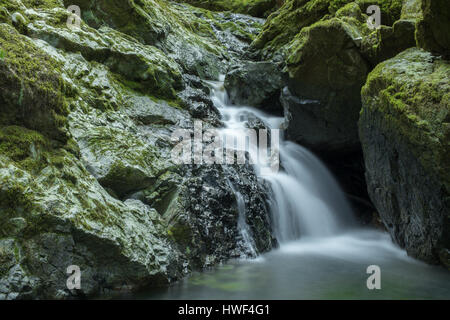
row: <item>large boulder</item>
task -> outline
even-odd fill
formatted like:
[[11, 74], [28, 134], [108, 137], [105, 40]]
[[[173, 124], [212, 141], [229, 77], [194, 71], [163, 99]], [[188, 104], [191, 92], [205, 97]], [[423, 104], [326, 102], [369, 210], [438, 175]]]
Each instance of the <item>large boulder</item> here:
[[450, 35], [448, 30], [450, 30], [450, 7], [447, 0], [422, 0], [423, 19], [418, 22], [416, 36], [418, 46], [428, 51], [444, 55], [445, 56], [450, 56]]
[[224, 85], [227, 90], [231, 103], [238, 105], [254, 106], [266, 110], [280, 113], [282, 111], [279, 101], [281, 90], [285, 83], [283, 75], [276, 63], [268, 62], [254, 62], [248, 61], [236, 66], [232, 67], [226, 76]]
[[360, 97], [360, 90], [365, 81], [370, 68], [365, 59], [361, 56], [356, 42], [360, 35], [359, 31], [337, 17], [313, 25], [302, 30], [296, 37], [292, 44], [289, 57], [287, 59], [287, 68], [289, 72], [289, 91], [284, 91], [282, 101], [288, 117], [287, 138], [298, 142], [319, 151], [348, 151], [358, 147], [357, 122], [361, 106]]
[[450, 63], [420, 49], [412, 48], [377, 66], [369, 76], [366, 84], [362, 90], [362, 99], [363, 107], [359, 123], [359, 131], [365, 159], [368, 192], [392, 238], [412, 256], [433, 263], [441, 262], [445, 264], [450, 246], [450, 164], [449, 160], [450, 130], [449, 124], [450, 114]]
[[[0, 299], [33, 298], [61, 298], [89, 296], [123, 291], [128, 292], [149, 284], [157, 285], [167, 283], [181, 275], [181, 266], [177, 260], [178, 253], [171, 246], [163, 221], [155, 210], [138, 201], [121, 202], [111, 197], [79, 163], [75, 157], [63, 149], [46, 149], [34, 142], [31, 137], [40, 137], [38, 133], [25, 131], [19, 128], [8, 127], [1, 130], [1, 149], [6, 145], [4, 134], [8, 134], [9, 139], [22, 139], [26, 133], [30, 138], [22, 144], [31, 150], [23, 160], [19, 161], [9, 156], [0, 155], [0, 262]], [[81, 289], [71, 291], [66, 287], [67, 267], [77, 265], [81, 271]], [[35, 170], [28, 169], [30, 164], [34, 164]]]
[[218, 44], [217, 38], [211, 26], [214, 22], [214, 16], [204, 17], [201, 12], [195, 12], [196, 8], [189, 8], [159, 0], [124, 1], [116, 0], [102, 0], [98, 1], [88, 0], [76, 0], [72, 1], [64, 0], [65, 6], [76, 5], [80, 7], [83, 21], [93, 28], [98, 29], [106, 26], [131, 36], [136, 40], [146, 45], [154, 46], [161, 50], [179, 63], [187, 73], [195, 74], [210, 79], [217, 79], [220, 73], [224, 72], [221, 62], [222, 58], [228, 54]]
[[[282, 100], [287, 120], [287, 137], [319, 152], [328, 154], [353, 152], [359, 148], [357, 124], [361, 107], [360, 91], [371, 69], [380, 62], [394, 56], [407, 48], [415, 46], [414, 33], [416, 21], [404, 19], [396, 21], [392, 26], [384, 25], [375, 30], [371, 30], [366, 22], [368, 17], [360, 10], [366, 6], [365, 1], [351, 2], [334, 12], [334, 17], [325, 17], [320, 21], [302, 29], [285, 48], [286, 70], [289, 74], [288, 89], [283, 91]], [[399, 13], [390, 17], [400, 17]]]

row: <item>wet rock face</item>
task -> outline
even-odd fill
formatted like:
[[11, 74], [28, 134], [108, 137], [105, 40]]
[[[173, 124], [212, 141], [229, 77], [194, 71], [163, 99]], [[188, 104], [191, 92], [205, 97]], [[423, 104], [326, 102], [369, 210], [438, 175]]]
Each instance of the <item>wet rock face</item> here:
[[[10, 158], [1, 156], [0, 180], [1, 242], [0, 259], [5, 267], [0, 273], [0, 293], [9, 299], [16, 298], [65, 298], [124, 292], [138, 289], [143, 285], [167, 283], [181, 276], [182, 268], [178, 253], [171, 246], [171, 242], [165, 234], [165, 225], [155, 210], [138, 201], [121, 202], [111, 197], [86, 170], [74, 156], [61, 149], [41, 154], [47, 163], [40, 173], [25, 171], [23, 162], [12, 162]], [[65, 270], [72, 265], [78, 265], [81, 271], [82, 286], [80, 290], [68, 290], [66, 283], [68, 276]]]
[[238, 105], [252, 106], [275, 113], [281, 113], [281, 107], [279, 100], [281, 90], [285, 83], [284, 77], [278, 65], [271, 62], [253, 62], [249, 61], [242, 64], [233, 66], [229, 71], [226, 76], [224, 85], [228, 92], [231, 103]]
[[[163, 215], [164, 219], [169, 222], [169, 233], [173, 238], [182, 252], [198, 267], [207, 267], [230, 258], [253, 257], [259, 252], [266, 252], [276, 245], [276, 241], [272, 235], [270, 217], [265, 201], [265, 195], [267, 190], [256, 178], [250, 167], [230, 166], [225, 167], [219, 166], [190, 166], [184, 174], [185, 178]], [[251, 241], [246, 240], [241, 227], [241, 222], [247, 230]]]
[[[256, 179], [251, 167], [223, 168], [202, 167], [194, 168], [173, 163], [170, 154], [174, 144], [170, 136], [177, 128], [192, 129], [194, 119], [203, 119], [206, 129], [220, 126], [219, 114], [209, 97], [209, 89], [202, 83], [202, 78], [215, 79], [251, 40], [261, 26], [260, 19], [230, 14], [209, 13], [200, 9], [161, 1], [77, 1], [85, 15], [79, 30], [73, 31], [66, 27], [68, 15], [60, 1], [44, 0], [35, 6], [26, 1], [19, 2], [7, 0], [0, 16], [0, 44], [5, 53], [0, 62], [0, 110], [0, 295], [0, 299], [41, 298], [59, 298], [107, 296], [173, 282], [191, 271], [238, 256], [250, 256], [269, 250], [275, 244], [271, 235], [270, 220], [265, 205], [264, 188]], [[81, 290], [69, 290], [66, 285], [67, 269], [72, 264], [81, 268]], [[240, 233], [240, 216], [245, 221], [253, 242], [250, 247]], [[10, 15], [16, 11], [22, 13], [27, 24], [13, 25]], [[236, 51], [229, 53], [217, 39], [231, 39]], [[240, 211], [234, 190], [239, 190], [246, 205], [245, 211]], [[207, 22], [197, 16], [208, 16]], [[187, 63], [186, 56], [196, 64]]]
[[382, 63], [370, 74], [367, 82], [362, 91], [363, 108], [359, 125], [359, 131], [364, 153], [369, 194], [379, 213], [386, 227], [399, 245], [405, 248], [410, 255], [432, 263], [449, 263], [446, 259], [450, 241], [448, 237], [450, 233], [449, 172], [449, 129], [447, 124], [450, 110], [449, 89], [450, 66], [448, 62], [418, 49], [410, 49], [393, 58]]

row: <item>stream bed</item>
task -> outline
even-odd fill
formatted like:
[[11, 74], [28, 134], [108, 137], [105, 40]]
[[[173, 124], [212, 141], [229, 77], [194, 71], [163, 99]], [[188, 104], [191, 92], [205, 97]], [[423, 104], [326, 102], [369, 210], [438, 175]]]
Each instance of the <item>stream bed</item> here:
[[[295, 241], [284, 244], [279, 248], [255, 259], [231, 261], [212, 270], [194, 274], [178, 283], [166, 288], [158, 288], [140, 295], [140, 299], [258, 299], [410, 299], [450, 299], [450, 272], [441, 267], [428, 265], [408, 257], [404, 251], [394, 245], [387, 234], [378, 231], [362, 230], [327, 238]], [[368, 265], [378, 265], [381, 271], [381, 289], [368, 290], [366, 282], [369, 276], [366, 272]]]
[[[272, 192], [267, 196], [273, 223], [273, 232], [280, 246], [270, 252], [253, 259], [248, 257], [223, 264], [213, 269], [194, 274], [175, 284], [165, 288], [156, 288], [137, 296], [143, 299], [285, 299], [450, 299], [450, 272], [442, 267], [428, 265], [407, 256], [406, 252], [394, 244], [387, 233], [369, 229], [359, 229], [352, 210], [339, 186], [325, 166], [308, 150], [292, 142], [281, 139], [278, 149], [281, 160], [281, 170], [264, 176], [259, 173], [268, 163], [259, 163], [254, 166], [259, 176], [270, 184]], [[223, 83], [224, 75], [219, 82], [208, 82], [212, 89], [211, 98], [222, 115], [225, 126], [222, 130], [224, 140], [243, 137], [248, 119], [252, 117], [261, 120], [269, 130], [281, 128], [283, 119], [269, 115], [250, 107], [230, 105]], [[243, 238], [247, 240], [249, 252], [255, 252], [246, 223], [245, 205], [240, 194], [235, 192], [241, 219], [239, 225]], [[367, 283], [372, 274], [367, 272], [369, 266], [379, 267], [381, 289], [369, 289]], [[260, 146], [250, 146], [249, 153], [252, 158], [258, 158]]]

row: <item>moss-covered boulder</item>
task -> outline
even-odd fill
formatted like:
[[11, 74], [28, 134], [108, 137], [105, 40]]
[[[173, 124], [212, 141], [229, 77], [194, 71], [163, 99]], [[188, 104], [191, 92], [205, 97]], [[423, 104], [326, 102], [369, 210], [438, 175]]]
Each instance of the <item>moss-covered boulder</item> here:
[[[382, 14], [382, 25], [377, 30], [372, 30], [367, 23], [368, 17], [365, 13], [369, 5], [369, 1], [311, 1], [289, 1], [276, 13], [269, 18], [262, 33], [252, 44], [253, 49], [259, 48], [260, 55], [264, 57], [275, 57], [285, 65], [285, 71], [289, 74], [288, 89], [284, 90], [281, 98], [285, 111], [288, 138], [322, 153], [332, 153], [337, 151], [343, 154], [357, 150], [359, 146], [357, 123], [361, 107], [360, 90], [366, 80], [368, 72], [380, 62], [393, 56], [408, 48], [415, 46], [414, 34], [416, 21], [406, 19], [394, 21], [400, 18], [401, 4], [397, 1], [381, 1], [373, 3], [380, 6]], [[282, 19], [293, 19], [297, 24], [292, 24]]]
[[271, 15], [266, 22], [261, 33], [252, 44], [252, 49], [259, 51], [261, 56], [265, 58], [272, 57], [283, 46], [290, 42], [297, 33], [304, 27], [311, 25], [319, 20], [328, 13], [329, 1], [317, 0], [312, 1], [306, 0], [287, 0], [280, 9]]
[[366, 84], [362, 90], [363, 107], [359, 123], [359, 132], [364, 153], [369, 194], [392, 238], [412, 256], [433, 263], [438, 263], [450, 247], [450, 169], [450, 129], [449, 125], [450, 115], [450, 63], [420, 49], [412, 48], [377, 66], [369, 76]]
[[448, 1], [444, 0], [422, 0], [422, 6], [423, 18], [418, 22], [416, 34], [416, 38], [418, 46], [428, 51], [445, 55], [443, 56], [450, 57], [450, 7]]
[[[289, 90], [297, 99], [287, 98], [282, 100], [289, 120], [287, 131], [288, 138], [317, 150], [326, 150], [331, 151], [351, 149], [358, 147], [357, 122], [358, 116], [361, 105], [360, 98], [360, 89], [364, 83], [370, 67], [360, 53], [356, 41], [360, 36], [359, 30], [337, 18], [317, 23], [302, 30], [291, 44], [290, 54], [287, 60], [287, 69], [289, 73]], [[303, 104], [301, 100], [314, 100], [313, 104]], [[305, 122], [311, 122], [308, 126], [309, 130], [302, 125]]]
[[[181, 274], [181, 269], [176, 260], [177, 253], [170, 246], [170, 241], [167, 237], [164, 224], [156, 211], [138, 201], [121, 202], [111, 197], [81, 165], [75, 157], [62, 149], [40, 150], [35, 147], [36, 152], [29, 151], [28, 160], [43, 163], [40, 170], [31, 171], [12, 158], [0, 154], [0, 260], [2, 264], [0, 271], [0, 299], [33, 298], [62, 298], [90, 296], [127, 292], [149, 285], [164, 284]], [[81, 271], [81, 289], [71, 291], [66, 287], [67, 276], [66, 271], [70, 265], [77, 265]], [[39, 153], [39, 159], [35, 159], [35, 153]], [[34, 148], [30, 142], [29, 149]]]
[[78, 0], [72, 1], [64, 0], [65, 7], [72, 5], [77, 5], [80, 7], [83, 20], [92, 26], [97, 28], [103, 25], [107, 25], [112, 28], [128, 34], [141, 41], [147, 44], [154, 44], [164, 39], [170, 31], [169, 16], [164, 17], [166, 4], [165, 1], [157, 0], [132, 1], [110, 0]]
[[381, 10], [381, 24], [391, 27], [393, 23], [400, 18], [402, 7], [402, 0], [286, 0], [281, 8], [268, 17], [262, 31], [252, 44], [251, 50], [258, 52], [258, 55], [264, 58], [271, 58], [279, 55], [285, 46], [287, 46], [302, 29], [322, 20], [326, 20], [334, 17], [341, 7], [351, 4], [357, 5], [361, 12], [365, 15], [367, 8], [371, 5], [378, 5]]

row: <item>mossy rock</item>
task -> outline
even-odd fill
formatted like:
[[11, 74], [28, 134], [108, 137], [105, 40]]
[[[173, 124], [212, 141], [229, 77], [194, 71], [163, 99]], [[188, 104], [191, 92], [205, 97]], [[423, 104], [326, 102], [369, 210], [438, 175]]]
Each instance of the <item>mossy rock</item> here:
[[370, 62], [372, 67], [373, 67], [382, 62], [395, 56], [406, 49], [416, 46], [415, 38], [414, 36], [416, 23], [415, 20], [407, 19], [402, 19], [396, 21], [392, 27], [386, 26], [382, 26], [370, 34], [362, 39], [361, 50], [362, 55]]
[[447, 0], [422, 0], [423, 19], [419, 20], [417, 26], [416, 35], [417, 45], [422, 48], [428, 51], [450, 57], [450, 7]]
[[24, 36], [20, 35], [17, 31], [7, 24], [0, 24], [0, 47], [4, 53], [4, 57], [0, 62], [0, 85], [2, 89], [0, 95], [0, 125], [7, 125], [16, 124], [33, 130], [37, 130], [50, 137], [63, 142], [67, 140], [65, 130], [68, 111], [66, 97], [71, 95], [71, 90], [61, 77], [61, 66], [50, 56], [40, 49]]
[[[337, 151], [348, 152], [358, 147], [357, 120], [361, 106], [360, 97], [360, 90], [363, 85], [370, 70], [369, 66], [360, 53], [355, 41], [361, 34], [359, 29], [337, 18], [319, 22], [302, 30], [291, 43], [287, 60], [287, 70], [289, 74], [289, 93], [285, 94], [284, 105], [289, 117], [288, 135], [291, 139], [303, 144], [317, 151], [333, 152]], [[309, 118], [308, 130], [300, 123]], [[310, 101], [302, 104], [302, 100]], [[291, 99], [291, 93], [295, 96]]]
[[[381, 21], [382, 25], [391, 26], [394, 22], [400, 18], [402, 7], [402, 0], [297, 0], [286, 0], [281, 8], [270, 16], [267, 20], [260, 35], [255, 40], [252, 44], [252, 50], [256, 51], [264, 58], [270, 58], [276, 56], [283, 47], [288, 45], [302, 29], [322, 20], [327, 20], [336, 16], [337, 12], [344, 7], [350, 8], [356, 4], [364, 15], [367, 9], [371, 5], [379, 5], [381, 12]], [[341, 11], [340, 17], [349, 16], [347, 11]]]
[[97, 28], [104, 24], [132, 36], [146, 44], [154, 44], [164, 39], [170, 30], [170, 26], [164, 16], [167, 12], [164, 10], [167, 5], [165, 1], [157, 0], [130, 1], [112, 0], [76, 0], [72, 1], [65, 0], [63, 4], [67, 7], [70, 5], [78, 5], [81, 10], [83, 20], [87, 22], [90, 26]]
[[[155, 211], [136, 200], [119, 201], [111, 197], [83, 167], [74, 156], [60, 149], [54, 149], [46, 154], [47, 159], [45, 168], [36, 173], [19, 168], [11, 158], [0, 155], [0, 260], [8, 258], [4, 263], [12, 265], [10, 274], [0, 271], [0, 295], [4, 284], [13, 298], [68, 298], [72, 296], [97, 296], [104, 290], [128, 290], [140, 288], [142, 285], [167, 283], [171, 277], [177, 276], [177, 262], [172, 266], [167, 265], [176, 260], [176, 252], [170, 249], [170, 244], [162, 222]], [[83, 286], [81, 290], [70, 292], [66, 286], [66, 267], [74, 264], [82, 268]], [[2, 249], [5, 239], [13, 239], [14, 243], [8, 242], [8, 248], [15, 256], [3, 254]]]
[[401, 14], [401, 19], [413, 19], [411, 20], [419, 19], [423, 17], [422, 8], [422, 0], [404, 0], [402, 9]]
[[256, 50], [261, 51], [261, 56], [268, 58], [272, 56], [282, 47], [291, 41], [294, 37], [301, 29], [310, 25], [318, 21], [323, 17], [328, 14], [329, 0], [286, 0], [282, 7], [268, 18], [264, 26], [262, 31], [252, 44], [252, 50]]
[[450, 63], [417, 48], [411, 48], [395, 57], [380, 64], [371, 73], [362, 91], [362, 99], [363, 107], [359, 124], [359, 129], [366, 165], [366, 178], [369, 194], [379, 213], [386, 227], [399, 245], [405, 248], [410, 255], [432, 263], [438, 263], [442, 250], [447, 250], [450, 246], [450, 196], [450, 147], [450, 82]]

